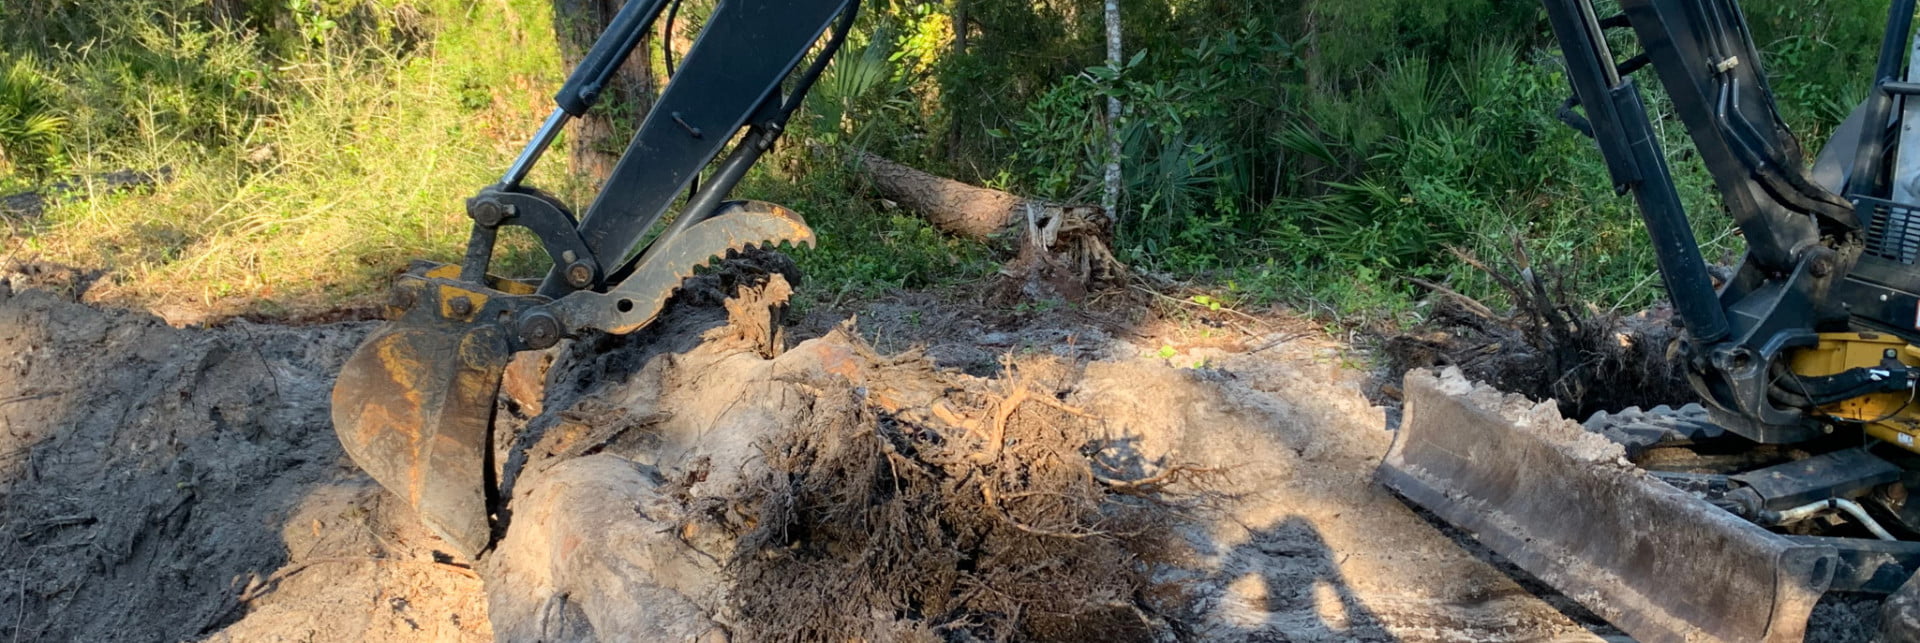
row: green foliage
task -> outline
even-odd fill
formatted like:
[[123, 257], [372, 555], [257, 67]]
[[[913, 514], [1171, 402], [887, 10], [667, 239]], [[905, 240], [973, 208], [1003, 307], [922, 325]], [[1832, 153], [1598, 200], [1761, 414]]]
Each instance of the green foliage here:
[[[820, 232], [820, 248], [797, 254], [814, 281], [801, 295], [817, 302], [986, 277], [992, 269], [986, 248], [945, 238], [912, 215], [882, 209], [844, 159], [865, 148], [944, 175], [1047, 198], [1097, 203], [1107, 151], [1105, 101], [1120, 98], [1123, 183], [1117, 249], [1125, 261], [1218, 285], [1203, 305], [1240, 306], [1282, 300], [1362, 322], [1410, 312], [1422, 279], [1497, 303], [1497, 285], [1452, 250], [1496, 265], [1521, 253], [1569, 278], [1580, 295], [1603, 306], [1647, 304], [1660, 296], [1651, 253], [1631, 202], [1614, 195], [1596, 149], [1550, 116], [1568, 90], [1536, 0], [1121, 0], [1128, 61], [1107, 66], [1099, 5], [1081, 0], [896, 0], [872, 4], [780, 150], [752, 174], [740, 196], [781, 201], [806, 214]], [[465, 239], [458, 200], [496, 177], [544, 112], [562, 75], [547, 0], [4, 0], [0, 19], [0, 189], [116, 170], [174, 168], [175, 180], [152, 191], [60, 205], [11, 249], [114, 270], [107, 292], [281, 308], [365, 298], [410, 257], [452, 259]], [[1744, 0], [1783, 112], [1812, 149], [1864, 94], [1887, 2]], [[1643, 82], [1698, 235], [1713, 260], [1729, 260], [1740, 246], [1656, 83]], [[547, 162], [535, 182], [579, 191], [561, 163]], [[508, 269], [539, 270], [524, 238], [502, 260]], [[680, 18], [697, 23], [712, 3], [695, 0]]]
[[1539, 0], [1443, 0], [1420, 2], [1401, 0], [1324, 0], [1278, 4], [1295, 4], [1302, 30], [1311, 36], [1325, 84], [1344, 85], [1364, 82], [1365, 77], [1384, 63], [1405, 57], [1446, 61], [1491, 44], [1522, 48], [1541, 42]]
[[[1653, 260], [1631, 202], [1613, 195], [1597, 149], [1551, 117], [1568, 90], [1537, 0], [1283, 0], [1255, 4], [1222, 0], [1123, 0], [1129, 60], [1117, 70], [1102, 63], [1104, 43], [1098, 12], [1083, 4], [1045, 0], [967, 0], [969, 47], [940, 61], [924, 80], [907, 75], [906, 92], [940, 108], [936, 115], [883, 113], [865, 121], [866, 143], [910, 162], [1017, 191], [1062, 200], [1097, 202], [1106, 151], [1105, 99], [1117, 97], [1127, 106], [1119, 127], [1124, 185], [1119, 231], [1124, 260], [1216, 281], [1238, 302], [1283, 299], [1367, 318], [1399, 314], [1422, 292], [1408, 277], [1437, 282], [1492, 302], [1503, 298], [1493, 281], [1454, 251], [1495, 264], [1519, 255], [1568, 277], [1580, 294], [1601, 305], [1642, 306], [1660, 297]], [[1812, 141], [1824, 135], [1860, 98], [1886, 4], [1749, 0], [1749, 11], [1787, 118]], [[1732, 260], [1740, 244], [1656, 83], [1642, 82], [1699, 236], [1711, 259]], [[897, 22], [921, 21], [953, 4], [908, 2], [891, 5]], [[928, 137], [927, 122], [951, 123], [954, 137]]]
[[861, 117], [874, 113], [904, 88], [893, 77], [894, 68], [890, 61], [893, 43], [888, 30], [882, 29], [861, 46], [848, 48], [831, 63], [807, 99], [807, 117], [812, 122], [807, 134], [810, 139], [824, 144], [833, 145], [844, 143], [847, 137], [864, 130]]
[[[57, 203], [24, 239], [9, 240], [11, 254], [109, 269], [110, 278], [96, 290], [104, 295], [225, 312], [323, 308], [365, 298], [384, 289], [385, 276], [414, 258], [455, 259], [465, 236], [460, 196], [493, 180], [544, 110], [543, 99], [560, 74], [551, 31], [547, 31], [550, 10], [542, 0], [509, 0], [480, 11], [463, 0], [22, 0], [0, 10], [0, 59], [14, 61], [0, 97], [6, 156], [41, 169], [11, 176], [15, 184], [63, 177], [84, 187], [88, 177], [125, 168], [149, 173], [170, 167], [172, 179], [148, 191]], [[24, 84], [31, 108], [68, 124], [24, 149], [13, 116]], [[503, 265], [525, 266], [525, 243], [512, 246]], [[540, 175], [551, 183], [564, 166]]]
[[55, 110], [55, 86], [41, 74], [33, 57], [23, 56], [14, 60], [0, 75], [0, 171], [10, 175], [17, 172], [39, 175], [60, 164], [63, 147], [63, 136], [69, 122]]
[[[977, 282], [991, 275], [995, 267], [983, 246], [944, 235], [920, 217], [908, 212], [882, 210], [876, 202], [859, 196], [867, 192], [854, 168], [838, 162], [807, 162], [804, 149], [786, 148], [741, 186], [741, 192], [752, 197], [791, 205], [813, 225], [817, 238], [816, 248], [793, 252], [809, 282], [797, 295], [801, 305], [875, 296], [896, 288], [924, 288]], [[809, 163], [803, 176], [786, 176], [774, 170], [785, 161]]]
[[1755, 40], [1766, 54], [1770, 85], [1779, 96], [1783, 113], [1803, 138], [1818, 142], [1867, 95], [1890, 2], [1884, 0], [1853, 2], [1807, 2], [1803, 0], [1749, 0], [1743, 3]]

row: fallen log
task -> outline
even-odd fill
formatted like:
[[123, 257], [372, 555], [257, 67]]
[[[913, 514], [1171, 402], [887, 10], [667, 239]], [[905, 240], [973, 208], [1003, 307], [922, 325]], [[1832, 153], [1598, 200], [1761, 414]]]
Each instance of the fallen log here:
[[1001, 300], [1083, 299], [1089, 292], [1124, 283], [1125, 268], [1110, 252], [1114, 225], [1105, 210], [1097, 206], [1067, 204], [1017, 195], [944, 178], [862, 151], [855, 159], [881, 196], [921, 215], [935, 227], [951, 235], [981, 241], [1010, 240], [1017, 255], [1004, 265], [989, 298]]
[[856, 156], [857, 165], [881, 196], [921, 215], [937, 228], [948, 234], [981, 241], [1021, 230], [1030, 216], [1042, 222], [1066, 215], [1082, 218], [1104, 218], [1105, 214], [1098, 206], [1067, 204], [1017, 195], [941, 177], [870, 153], [860, 152]]

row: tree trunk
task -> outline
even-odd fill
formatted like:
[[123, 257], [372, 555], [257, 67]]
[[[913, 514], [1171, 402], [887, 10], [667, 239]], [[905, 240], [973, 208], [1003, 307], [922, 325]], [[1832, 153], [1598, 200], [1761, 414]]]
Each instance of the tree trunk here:
[[949, 234], [983, 241], [1026, 220], [1028, 207], [1041, 211], [1056, 211], [1062, 206], [1047, 201], [1026, 198], [997, 190], [975, 186], [941, 177], [863, 151], [857, 158], [864, 173], [882, 196], [920, 214], [939, 229]]
[[[643, 115], [651, 108], [657, 91], [647, 49], [653, 37], [650, 33], [640, 43], [633, 54], [614, 76], [602, 93], [598, 104], [569, 128], [570, 153], [574, 171], [592, 179], [595, 187], [609, 176]], [[613, 17], [624, 4], [624, 0], [554, 0], [555, 30], [563, 60], [569, 73], [587, 53]]]
[[979, 240], [1004, 239], [1016, 248], [1016, 256], [1005, 264], [987, 293], [990, 301], [1082, 300], [1091, 292], [1124, 283], [1126, 270], [1108, 249], [1112, 238], [1111, 220], [1095, 206], [1060, 204], [975, 186], [936, 176], [868, 153], [859, 154], [860, 165], [880, 194], [919, 214], [947, 234]]
[[[1102, 206], [1106, 214], [1117, 227], [1119, 220], [1118, 206], [1122, 187], [1121, 163], [1122, 149], [1118, 126], [1122, 113], [1122, 104], [1117, 95], [1110, 95], [1107, 102], [1106, 132], [1108, 140], [1108, 158], [1105, 167]], [[1118, 0], [1105, 0], [1105, 15], [1107, 42], [1107, 60], [1109, 67], [1117, 71], [1123, 67], [1122, 36]]]
[[[968, 44], [970, 25], [969, 26], [971, 0], [953, 0], [951, 16], [952, 20], [953, 38], [948, 56], [950, 60], [957, 60], [965, 54]], [[962, 123], [950, 113], [950, 119], [947, 128], [946, 154], [949, 162], [959, 162], [962, 143]]]

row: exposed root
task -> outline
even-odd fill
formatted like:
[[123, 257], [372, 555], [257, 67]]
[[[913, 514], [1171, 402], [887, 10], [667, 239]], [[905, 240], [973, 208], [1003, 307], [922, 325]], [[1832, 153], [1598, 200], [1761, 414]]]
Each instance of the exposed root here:
[[1002, 267], [988, 298], [1002, 304], [1039, 301], [1084, 301], [1091, 293], [1123, 286], [1127, 280], [1127, 270], [1110, 251], [1111, 225], [1099, 208], [1058, 208], [1045, 210], [1028, 206], [1016, 256]]
[[[881, 387], [824, 392], [807, 424], [762, 450], [771, 472], [759, 485], [751, 522], [729, 562], [737, 636], [750, 640], [935, 640], [950, 639], [1148, 640], [1165, 633], [1161, 616], [1181, 609], [1179, 594], [1149, 581], [1155, 570], [1185, 554], [1167, 526], [1184, 507], [1166, 489], [1196, 483], [1200, 468], [1174, 467], [1134, 481], [1099, 472], [1098, 417], [1062, 401], [1023, 370], [1013, 368], [994, 391], [967, 393], [961, 381], [923, 416], [891, 411], [880, 401], [896, 394]], [[869, 605], [872, 610], [846, 610], [847, 605]]]
[[[1470, 377], [1537, 400], [1556, 399], [1566, 417], [1583, 418], [1595, 411], [1691, 402], [1695, 398], [1678, 365], [1666, 352], [1678, 335], [1667, 310], [1657, 309], [1623, 317], [1592, 307], [1576, 308], [1565, 303], [1570, 298], [1562, 281], [1530, 265], [1524, 249], [1517, 247], [1506, 265], [1496, 267], [1455, 248], [1455, 256], [1485, 272], [1510, 294], [1515, 310], [1506, 314], [1443, 285], [1419, 280], [1411, 280], [1437, 295], [1427, 325], [1388, 339], [1384, 350], [1389, 360], [1388, 377], [1395, 381], [1410, 368], [1456, 366]], [[1398, 386], [1391, 382], [1381, 387], [1392, 397]]]

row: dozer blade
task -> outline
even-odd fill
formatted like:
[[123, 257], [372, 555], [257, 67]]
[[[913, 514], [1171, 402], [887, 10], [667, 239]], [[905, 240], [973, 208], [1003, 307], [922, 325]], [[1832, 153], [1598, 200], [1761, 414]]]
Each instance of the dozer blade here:
[[1405, 384], [1405, 414], [1399, 435], [1383, 464], [1382, 476], [1388, 487], [1473, 535], [1492, 550], [1642, 641], [1800, 641], [1813, 607], [1829, 585], [1839, 561], [1833, 548], [1796, 543], [1742, 520], [1650, 476], [1626, 461], [1621, 447], [1562, 418], [1550, 407], [1539, 407], [1468, 382], [1451, 370], [1439, 376], [1425, 371], [1409, 372]]
[[425, 524], [469, 557], [481, 552], [490, 540], [487, 454], [496, 394], [510, 353], [501, 328], [485, 324], [468, 327], [412, 316], [384, 325], [365, 341], [344, 366], [332, 394], [333, 421], [346, 453], [378, 482], [410, 504]]

